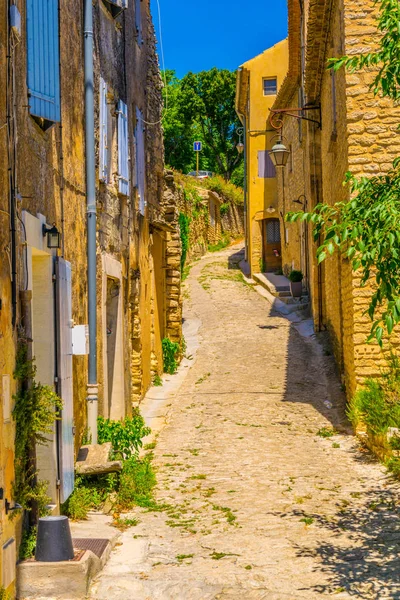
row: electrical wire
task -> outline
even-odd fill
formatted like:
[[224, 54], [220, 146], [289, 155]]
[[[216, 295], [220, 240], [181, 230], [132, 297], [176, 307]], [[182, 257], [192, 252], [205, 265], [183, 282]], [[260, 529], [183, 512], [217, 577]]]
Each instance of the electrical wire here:
[[[164, 49], [163, 44], [162, 27], [161, 8], [160, 4], [160, 0], [156, 0], [157, 4], [158, 13], [159, 31], [159, 41], [161, 53], [161, 57], [163, 78], [165, 91], [165, 112], [169, 111], [168, 110], [168, 88], [166, 76], [165, 61]], [[153, 126], [161, 124], [163, 119], [161, 119], [155, 122], [148, 122], [143, 119], [140, 120], [147, 125]]]

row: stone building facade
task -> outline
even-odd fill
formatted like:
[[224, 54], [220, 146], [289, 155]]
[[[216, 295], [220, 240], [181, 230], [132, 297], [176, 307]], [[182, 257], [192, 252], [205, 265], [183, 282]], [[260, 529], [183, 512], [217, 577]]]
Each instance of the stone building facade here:
[[[13, 594], [15, 587], [15, 560], [25, 515], [10, 520], [5, 501], [13, 505], [14, 453], [15, 424], [12, 413], [16, 383], [13, 376], [18, 341], [23, 337], [35, 359], [37, 380], [54, 388], [64, 401], [63, 415], [46, 447], [37, 448], [37, 464], [40, 478], [46, 480], [54, 514], [72, 490], [74, 460], [87, 427], [87, 287], [86, 168], [84, 82], [84, 2], [73, 3], [50, 0], [41, 16], [44, 26], [36, 30], [32, 24], [43, 7], [39, 0], [3, 2], [0, 17], [0, 143], [2, 149], [0, 207], [0, 492], [0, 586]], [[151, 384], [153, 377], [162, 371], [162, 339], [167, 336], [181, 341], [179, 224], [174, 206], [164, 200], [164, 173], [161, 122], [161, 83], [149, 0], [125, 3], [118, 0], [96, 0], [93, 4], [97, 235], [97, 354], [99, 394], [98, 413], [117, 420], [131, 413]], [[50, 248], [48, 230], [54, 225], [61, 236], [59, 248]]]
[[[343, 184], [347, 170], [362, 177], [387, 172], [399, 151], [397, 128], [399, 111], [389, 100], [375, 97], [368, 87], [374, 76], [373, 71], [350, 73], [342, 69], [335, 73], [326, 68], [327, 58], [366, 52], [374, 49], [376, 42], [376, 7], [373, 1], [345, 0], [289, 0], [289, 66], [288, 73], [272, 109], [315, 107], [302, 113], [294, 111], [321, 123], [298, 120], [290, 116], [283, 116], [283, 134], [285, 144], [290, 146], [291, 154], [278, 185], [281, 214], [302, 209], [308, 211], [321, 201], [330, 205], [349, 199], [349, 190]], [[287, 238], [282, 250], [283, 268], [287, 272], [293, 269], [302, 269], [311, 298], [313, 319], [317, 330], [329, 329], [337, 362], [349, 397], [353, 395], [357, 387], [367, 377], [379, 376], [381, 369], [386, 363], [377, 345], [365, 343], [371, 325], [365, 311], [369, 303], [370, 291], [359, 286], [360, 280], [345, 257], [335, 254], [318, 266], [316, 259], [316, 248], [310, 227], [303, 223], [287, 224], [281, 219], [282, 236], [287, 231]]]

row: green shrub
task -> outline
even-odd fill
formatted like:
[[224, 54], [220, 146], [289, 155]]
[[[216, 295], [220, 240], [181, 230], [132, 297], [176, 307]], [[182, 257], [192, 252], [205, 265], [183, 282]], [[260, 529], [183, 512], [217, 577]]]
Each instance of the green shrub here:
[[174, 374], [177, 370], [178, 365], [177, 361], [177, 357], [180, 351], [180, 345], [176, 342], [172, 342], [169, 338], [165, 338], [162, 340], [163, 360], [164, 368], [164, 372], [170, 374]]
[[148, 506], [152, 501], [152, 492], [156, 482], [155, 476], [149, 457], [142, 460], [132, 457], [125, 461], [123, 466], [123, 470], [120, 476], [120, 482], [117, 499], [117, 504], [120, 509], [130, 509], [133, 505], [144, 506]]
[[290, 281], [294, 283], [301, 282], [303, 279], [303, 274], [301, 271], [297, 270], [292, 270], [289, 274], [288, 278], [289, 278]]
[[224, 215], [228, 214], [230, 206], [229, 203], [225, 202], [221, 204], [220, 209], [220, 213], [221, 217], [226, 216]]
[[75, 481], [75, 487], [72, 494], [62, 506], [62, 513], [74, 520], [85, 520], [89, 511], [100, 509], [111, 493], [117, 491], [119, 486], [119, 473], [110, 473], [102, 475], [78, 476]]
[[[21, 542], [19, 549], [19, 560], [26, 560], [33, 557], [35, 553], [36, 546], [37, 530], [35, 526], [31, 528], [23, 531]], [[0, 600], [2, 600], [1, 592], [0, 594]]]
[[364, 388], [359, 390], [355, 395], [350, 404], [348, 412], [348, 416], [355, 427], [361, 423], [365, 424], [368, 432], [378, 436], [387, 433], [389, 427], [400, 427], [400, 366], [398, 357], [391, 356], [389, 360], [389, 367], [387, 371], [383, 373], [380, 379], [367, 379], [364, 385]]
[[143, 418], [140, 414], [138, 410], [134, 410], [132, 417], [126, 417], [120, 421], [113, 421], [102, 416], [98, 417], [98, 443], [101, 444], [108, 442], [112, 442], [113, 454], [113, 458], [120, 458], [125, 459], [138, 453], [138, 449], [142, 447], [142, 438], [150, 434], [150, 429], [146, 426]]

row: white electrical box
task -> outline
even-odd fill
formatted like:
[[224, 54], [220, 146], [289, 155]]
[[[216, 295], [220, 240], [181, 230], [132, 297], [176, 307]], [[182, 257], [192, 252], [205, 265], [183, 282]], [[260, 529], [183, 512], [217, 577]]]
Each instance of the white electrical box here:
[[88, 325], [77, 325], [72, 328], [72, 351], [73, 355], [89, 355], [89, 334]]
[[16, 5], [15, 4], [10, 7], [9, 15], [10, 17], [10, 27], [12, 31], [16, 36], [19, 39], [21, 36], [21, 15]]

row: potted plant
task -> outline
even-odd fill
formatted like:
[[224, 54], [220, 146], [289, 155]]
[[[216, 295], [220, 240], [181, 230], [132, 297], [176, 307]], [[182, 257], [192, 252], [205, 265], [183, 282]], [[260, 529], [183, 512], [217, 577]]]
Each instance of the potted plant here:
[[292, 270], [289, 274], [290, 286], [292, 297], [297, 298], [302, 296], [302, 288], [303, 274], [301, 271], [297, 270]]

